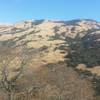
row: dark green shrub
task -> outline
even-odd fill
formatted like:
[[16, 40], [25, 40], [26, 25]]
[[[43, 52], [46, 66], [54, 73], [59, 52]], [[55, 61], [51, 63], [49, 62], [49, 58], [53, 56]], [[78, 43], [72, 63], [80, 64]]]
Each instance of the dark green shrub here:
[[70, 40], [68, 40], [69, 46], [69, 54], [65, 57], [69, 58], [68, 62], [67, 63], [71, 66], [76, 66], [81, 63], [83, 63], [87, 65], [88, 67], [92, 67], [95, 66], [100, 65], [100, 48], [95, 47], [91, 47], [85, 48], [84, 43], [83, 45], [82, 41], [79, 36], [77, 36], [73, 39], [70, 38]]

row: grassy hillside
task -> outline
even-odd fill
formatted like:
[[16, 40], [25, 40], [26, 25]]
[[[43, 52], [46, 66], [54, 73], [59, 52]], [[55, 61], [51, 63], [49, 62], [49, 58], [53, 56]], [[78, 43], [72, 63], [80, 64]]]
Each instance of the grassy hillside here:
[[99, 69], [100, 63], [100, 51], [99, 46], [100, 40], [99, 36], [100, 32], [100, 23], [93, 20], [84, 20], [62, 21], [53, 21], [37, 20], [33, 22], [31, 21], [27, 21], [19, 23], [14, 24], [16, 25], [1, 26], [0, 29], [0, 84], [0, 95], [0, 100], [95, 100], [98, 95], [99, 99], [99, 83], [100, 67]]

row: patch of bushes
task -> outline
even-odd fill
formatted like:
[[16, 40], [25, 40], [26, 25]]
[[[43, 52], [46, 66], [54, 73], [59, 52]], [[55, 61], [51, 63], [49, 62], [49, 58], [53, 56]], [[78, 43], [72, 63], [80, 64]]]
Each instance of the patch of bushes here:
[[85, 48], [84, 43], [83, 45], [82, 39], [78, 36], [77, 36], [73, 39], [70, 38], [70, 40], [68, 40], [69, 46], [69, 54], [66, 56], [69, 60], [67, 62], [70, 66], [74, 66], [74, 67], [81, 63], [83, 63], [87, 65], [88, 67], [92, 67], [95, 66], [100, 65], [100, 48], [92, 47]]

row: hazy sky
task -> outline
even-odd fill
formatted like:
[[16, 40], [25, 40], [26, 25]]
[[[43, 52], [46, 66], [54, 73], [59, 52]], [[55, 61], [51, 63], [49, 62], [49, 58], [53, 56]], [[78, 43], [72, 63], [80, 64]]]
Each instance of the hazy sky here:
[[93, 19], [100, 21], [100, 0], [0, 0], [0, 22], [14, 22], [27, 19], [53, 19], [64, 20], [68, 20], [80, 18]]

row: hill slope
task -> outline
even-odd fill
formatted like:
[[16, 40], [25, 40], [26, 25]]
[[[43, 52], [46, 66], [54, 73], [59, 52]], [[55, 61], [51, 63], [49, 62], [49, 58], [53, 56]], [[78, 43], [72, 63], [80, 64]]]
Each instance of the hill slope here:
[[[65, 65], [65, 61], [69, 59], [64, 57], [69, 54], [70, 47], [70, 43], [76, 44], [77, 40], [77, 39], [81, 39], [82, 45], [86, 47], [87, 48], [99, 48], [100, 46], [100, 23], [93, 20], [85, 19], [81, 20], [63, 21], [38, 20], [30, 21], [32, 20], [17, 23], [13, 25], [0, 25], [0, 63], [1, 67], [5, 62], [7, 64], [9, 73], [8, 75], [8, 79], [11, 80], [16, 76], [16, 73], [18, 73], [20, 69], [21, 60], [25, 61], [26, 66], [22, 75], [22, 78], [19, 78], [18, 83], [18, 87], [22, 88], [21, 90], [18, 88], [20, 92], [25, 91], [25, 87], [31, 87], [39, 85], [40, 89], [35, 92], [37, 96], [35, 97], [33, 94], [32, 100], [70, 100], [92, 100], [96, 99], [93, 96], [94, 92], [91, 85], [89, 81], [85, 79], [81, 79], [75, 71], [67, 65]], [[77, 64], [83, 63], [85, 62], [80, 62]], [[100, 70], [99, 67], [98, 70]], [[98, 56], [99, 58], [99, 53]], [[89, 70], [90, 71], [93, 69]], [[33, 93], [34, 95], [34, 90]], [[45, 94], [40, 94], [43, 93]]]

